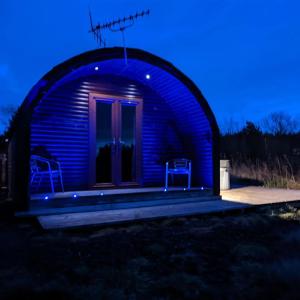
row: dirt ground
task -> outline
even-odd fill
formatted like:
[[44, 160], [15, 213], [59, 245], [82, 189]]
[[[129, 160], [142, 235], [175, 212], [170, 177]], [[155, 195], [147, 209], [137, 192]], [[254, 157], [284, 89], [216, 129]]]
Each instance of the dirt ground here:
[[7, 204], [0, 206], [1, 217], [0, 226], [0, 299], [169, 299], [299, 299], [300, 273], [300, 204], [270, 206], [242, 212], [232, 215], [227, 214], [221, 215], [166, 219], [157, 221], [134, 223], [110, 227], [98, 227], [64, 231], [43, 231], [34, 220], [20, 220], [11, 217]]

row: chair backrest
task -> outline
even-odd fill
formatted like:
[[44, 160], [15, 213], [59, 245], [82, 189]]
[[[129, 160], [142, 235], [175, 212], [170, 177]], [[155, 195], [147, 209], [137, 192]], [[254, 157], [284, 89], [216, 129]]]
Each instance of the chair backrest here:
[[36, 155], [31, 155], [30, 162], [31, 172], [34, 173], [39, 172], [44, 170], [48, 170], [48, 166], [47, 163], [50, 163], [50, 160], [46, 158]]
[[171, 165], [172, 167], [172, 164], [175, 169], [188, 169], [190, 160], [189, 159], [181, 158], [179, 159], [172, 159], [174, 160], [170, 161]]
[[32, 157], [31, 156], [30, 163], [31, 173], [35, 173], [39, 172], [40, 168], [38, 165], [38, 163], [36, 159]]

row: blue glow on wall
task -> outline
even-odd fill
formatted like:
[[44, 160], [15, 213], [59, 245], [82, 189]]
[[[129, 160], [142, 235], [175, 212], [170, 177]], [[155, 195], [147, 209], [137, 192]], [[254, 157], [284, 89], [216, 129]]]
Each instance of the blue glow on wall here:
[[[146, 185], [163, 184], [164, 162], [167, 158], [166, 142], [174, 147], [169, 152], [183, 153], [193, 160], [193, 179], [200, 186], [212, 187], [213, 181], [212, 132], [209, 122], [196, 98], [184, 84], [169, 73], [157, 67], [136, 59], [128, 59], [128, 64], [125, 68], [123, 59], [114, 59], [95, 63], [78, 68], [53, 85], [49, 91], [35, 109], [31, 129], [31, 148], [43, 144], [61, 163], [66, 190], [77, 190], [81, 188], [87, 188], [87, 172], [89, 160], [89, 117], [88, 96], [90, 92], [112, 93], [121, 96], [144, 98], [143, 133], [143, 180]], [[192, 153], [184, 153], [185, 149], [193, 148]], [[165, 137], [160, 133], [164, 131]]]

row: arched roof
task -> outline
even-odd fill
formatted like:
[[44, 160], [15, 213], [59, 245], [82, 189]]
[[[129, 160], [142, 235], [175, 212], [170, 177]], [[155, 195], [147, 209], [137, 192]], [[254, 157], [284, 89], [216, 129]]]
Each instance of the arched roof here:
[[[99, 74], [111, 74], [123, 76], [149, 86], [166, 99], [170, 98], [176, 104], [176, 96], [178, 104], [184, 96], [186, 107], [191, 102], [197, 102], [206, 117], [212, 131], [213, 135], [218, 135], [219, 130], [213, 113], [207, 102], [198, 88], [190, 79], [169, 62], [148, 52], [139, 49], [127, 48], [128, 64], [124, 64], [124, 50], [121, 46], [113, 48], [105, 48], [89, 51], [73, 57], [56, 66], [41, 78], [35, 86], [31, 90], [25, 99], [21, 108], [21, 114], [26, 113], [30, 113], [46, 94], [56, 86], [67, 80], [85, 75], [88, 75], [95, 71], [95, 66], [99, 66]], [[147, 80], [144, 75], [150, 73], [151, 79]], [[182, 102], [179, 109], [183, 109]]]

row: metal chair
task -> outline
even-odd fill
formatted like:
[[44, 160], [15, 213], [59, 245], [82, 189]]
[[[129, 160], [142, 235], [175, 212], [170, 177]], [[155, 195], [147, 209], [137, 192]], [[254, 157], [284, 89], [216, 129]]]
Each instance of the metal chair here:
[[52, 192], [53, 193], [55, 192], [54, 185], [54, 178], [58, 178], [61, 186], [62, 192], [64, 192], [64, 188], [63, 183], [61, 167], [59, 162], [52, 159], [45, 158], [37, 155], [32, 155], [31, 158], [31, 180], [30, 185], [32, 186], [33, 183], [36, 177], [39, 181], [38, 186], [39, 189], [41, 181], [45, 175], [49, 177], [50, 184]]
[[168, 178], [170, 173], [173, 178], [173, 175], [184, 175], [184, 174], [188, 175], [188, 184], [187, 189], [190, 190], [191, 186], [191, 178], [192, 164], [191, 160], [183, 158], [181, 159], [176, 159], [166, 162], [166, 166], [165, 183], [165, 189], [167, 192], [168, 188]]

